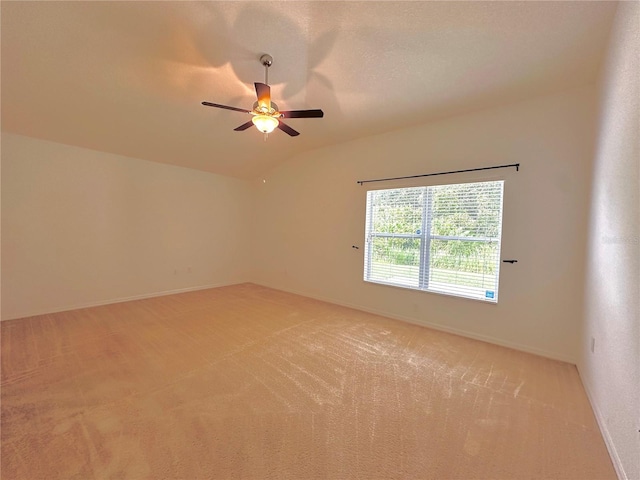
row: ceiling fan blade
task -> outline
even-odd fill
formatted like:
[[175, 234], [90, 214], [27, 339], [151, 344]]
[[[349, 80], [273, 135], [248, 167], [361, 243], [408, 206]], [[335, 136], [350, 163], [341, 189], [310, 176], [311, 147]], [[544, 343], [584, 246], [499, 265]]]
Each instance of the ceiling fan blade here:
[[286, 133], [291, 136], [298, 136], [300, 133], [290, 127], [282, 122], [283, 121], [279, 121], [278, 128]]
[[255, 82], [255, 87], [259, 106], [266, 106], [269, 110], [271, 107], [270, 86], [263, 83]]
[[286, 118], [321, 118], [325, 115], [321, 109], [313, 109], [311, 110], [301, 110], [283, 111], [279, 112]]
[[241, 125], [234, 129], [234, 131], [243, 131], [253, 126], [253, 122], [251, 121], [249, 121]]
[[250, 111], [248, 110], [235, 107], [208, 102], [204, 101], [206, 102], [202, 102], [202, 105], [207, 106], [225, 109], [230, 110], [237, 111], [245, 113], [250, 113]]

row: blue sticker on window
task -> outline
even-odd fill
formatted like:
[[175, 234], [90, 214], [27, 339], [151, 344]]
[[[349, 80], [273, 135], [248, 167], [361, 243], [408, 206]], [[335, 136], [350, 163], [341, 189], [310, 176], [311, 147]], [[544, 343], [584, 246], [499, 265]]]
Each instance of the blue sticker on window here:
[[493, 299], [495, 294], [494, 295], [494, 291], [491, 291], [487, 290], [485, 294], [485, 297], [491, 299]]
[[416, 232], [416, 234], [420, 235], [421, 234], [421, 230], [419, 228]]

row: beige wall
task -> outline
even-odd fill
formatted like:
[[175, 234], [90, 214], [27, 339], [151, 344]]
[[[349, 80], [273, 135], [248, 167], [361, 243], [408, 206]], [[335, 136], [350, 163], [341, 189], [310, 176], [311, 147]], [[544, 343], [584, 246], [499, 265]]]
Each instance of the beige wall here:
[[[587, 265], [584, 325], [580, 342], [579, 370], [621, 478], [640, 479], [640, 205], [640, 59], [640, 2], [620, 2], [614, 23], [607, 59], [603, 74], [591, 210]], [[591, 338], [595, 338], [595, 349], [591, 351]]]
[[[577, 338], [581, 319], [588, 195], [595, 123], [596, 87], [567, 92], [327, 148], [293, 158], [257, 185], [255, 254], [259, 261], [254, 278], [262, 284], [444, 329], [574, 362], [577, 355]], [[522, 166], [519, 174], [512, 170], [476, 175], [440, 177], [451, 181], [505, 177], [503, 257], [519, 259], [516, 265], [502, 264], [499, 305], [371, 284], [363, 282], [363, 244], [366, 188], [355, 183], [362, 179], [425, 173], [520, 162]]]
[[[588, 195], [596, 103], [596, 88], [585, 88], [322, 149], [293, 159], [253, 186], [239, 180], [7, 134], [2, 136], [2, 199], [3, 319], [182, 289], [252, 281], [570, 361], [576, 361], [582, 299]], [[355, 183], [362, 179], [520, 162], [522, 171], [507, 170], [445, 178], [454, 181], [505, 178], [503, 258], [518, 258], [517, 265], [502, 264], [499, 305], [369, 284], [362, 281], [365, 200], [366, 188]]]
[[246, 182], [188, 169], [154, 163], [3, 133], [2, 140], [2, 318], [7, 319], [177, 290], [248, 281], [250, 266], [249, 220], [252, 207], [251, 186]]

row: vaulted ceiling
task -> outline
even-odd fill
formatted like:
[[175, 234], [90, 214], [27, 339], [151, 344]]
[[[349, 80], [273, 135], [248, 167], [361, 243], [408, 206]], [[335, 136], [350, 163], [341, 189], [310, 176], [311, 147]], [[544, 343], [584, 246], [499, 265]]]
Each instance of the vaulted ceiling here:
[[[323, 2], [6, 2], [1, 3], [1, 87], [2, 130], [24, 135], [127, 156], [245, 178], [257, 177], [296, 153], [572, 87], [593, 83], [597, 78], [616, 4], [612, 2]], [[248, 120], [247, 114], [201, 106], [202, 100], [250, 109], [255, 99], [253, 82], [264, 80], [264, 69], [258, 60], [262, 53], [270, 53], [275, 61], [269, 72], [273, 100], [283, 109], [322, 108], [324, 119], [289, 119], [288, 124], [302, 133], [293, 139], [277, 129], [266, 141], [255, 128], [236, 133], [232, 129]]]

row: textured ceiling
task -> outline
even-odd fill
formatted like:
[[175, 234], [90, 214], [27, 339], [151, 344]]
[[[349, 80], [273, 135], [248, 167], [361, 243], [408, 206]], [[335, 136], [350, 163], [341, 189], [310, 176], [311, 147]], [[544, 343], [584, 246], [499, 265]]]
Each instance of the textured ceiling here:
[[[616, 2], [70, 2], [5, 2], [1, 2], [2, 131], [139, 158], [245, 178], [257, 177], [295, 153], [592, 82], [597, 78]], [[267, 140], [255, 129], [235, 133], [232, 129], [248, 120], [246, 114], [200, 106], [203, 100], [250, 109], [255, 99], [252, 82], [264, 80], [264, 69], [258, 59], [265, 51], [275, 58], [269, 74], [273, 100], [283, 109], [323, 108], [325, 119], [289, 119], [288, 124], [302, 133], [294, 139], [277, 130]]]

